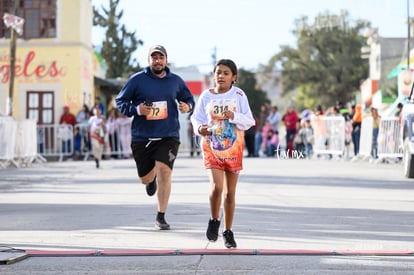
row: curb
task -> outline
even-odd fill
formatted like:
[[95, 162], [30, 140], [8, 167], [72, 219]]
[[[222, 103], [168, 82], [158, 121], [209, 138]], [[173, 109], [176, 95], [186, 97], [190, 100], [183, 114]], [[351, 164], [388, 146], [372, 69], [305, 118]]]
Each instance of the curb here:
[[344, 256], [414, 256], [414, 252], [407, 250], [315, 250], [293, 249], [165, 249], [159, 250], [137, 249], [119, 249], [115, 250], [25, 250], [26, 254], [31, 257], [40, 257], [44, 256], [48, 257], [65, 256], [72, 256], [76, 257], [83, 256], [173, 256], [196, 255], [260, 255], [264, 256], [281, 255], [292, 255], [297, 256], [301, 255], [305, 256], [307, 255]]

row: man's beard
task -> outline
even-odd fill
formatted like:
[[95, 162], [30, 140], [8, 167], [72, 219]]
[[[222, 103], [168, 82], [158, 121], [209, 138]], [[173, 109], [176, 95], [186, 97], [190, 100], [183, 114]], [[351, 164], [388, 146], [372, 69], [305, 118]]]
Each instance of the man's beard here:
[[157, 69], [153, 68], [152, 71], [154, 74], [159, 75], [163, 73], [164, 69]]

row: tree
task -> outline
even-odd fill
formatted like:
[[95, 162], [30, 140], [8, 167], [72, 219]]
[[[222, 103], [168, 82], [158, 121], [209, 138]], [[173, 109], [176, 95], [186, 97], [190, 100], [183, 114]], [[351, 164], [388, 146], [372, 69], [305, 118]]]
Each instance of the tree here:
[[103, 6], [101, 6], [102, 13], [94, 7], [93, 10], [94, 14], [93, 25], [102, 27], [106, 29], [105, 39], [102, 44], [101, 52], [100, 53], [106, 62], [108, 68], [106, 76], [107, 78], [128, 77], [131, 73], [141, 69], [136, 59], [131, 59], [132, 55], [137, 49], [139, 45], [143, 45], [143, 41], [136, 38], [135, 32], [128, 32], [124, 24], [120, 25], [120, 21], [123, 15], [123, 10], [117, 13], [117, 8], [120, 0], [109, 0], [109, 9], [107, 9]]
[[256, 87], [257, 85], [256, 81], [255, 74], [241, 68], [238, 71], [238, 75], [237, 86], [241, 88], [246, 94], [248, 98], [250, 107], [254, 116], [259, 117], [261, 105], [264, 103], [270, 103], [270, 101], [267, 97], [266, 93]]
[[303, 17], [295, 21], [297, 27], [293, 32], [297, 39], [297, 48], [282, 46], [280, 52], [273, 56], [264, 70], [283, 70], [282, 79], [283, 93], [293, 98], [298, 107], [311, 108], [318, 104], [325, 106], [332, 106], [337, 101], [348, 102], [352, 100], [359, 89], [361, 81], [368, 76], [368, 63], [361, 58], [361, 47], [367, 42], [361, 33], [370, 23], [360, 20], [356, 21], [355, 25], [351, 26], [347, 12], [342, 11], [340, 15], [332, 15], [328, 13], [318, 15], [312, 25], [308, 24], [308, 17]]

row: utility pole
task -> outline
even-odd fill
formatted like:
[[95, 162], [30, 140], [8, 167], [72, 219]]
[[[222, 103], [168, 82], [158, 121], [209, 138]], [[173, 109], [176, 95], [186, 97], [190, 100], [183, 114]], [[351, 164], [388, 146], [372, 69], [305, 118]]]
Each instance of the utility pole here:
[[[17, 33], [15, 29], [16, 28], [10, 28], [11, 33], [10, 44], [10, 55], [9, 84], [9, 88], [8, 109], [8, 114], [9, 116], [13, 116], [13, 112], [14, 84], [15, 71], [16, 51], [16, 47]], [[21, 1], [15, 0], [14, 3], [12, 14], [16, 15], [18, 11], [19, 2]]]

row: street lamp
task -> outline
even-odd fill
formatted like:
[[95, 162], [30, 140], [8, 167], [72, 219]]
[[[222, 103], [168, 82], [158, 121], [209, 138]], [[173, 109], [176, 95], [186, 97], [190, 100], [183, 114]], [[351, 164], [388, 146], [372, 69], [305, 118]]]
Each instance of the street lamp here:
[[24, 19], [15, 15], [18, 11], [18, 6], [21, 1], [14, 1], [13, 14], [4, 13], [3, 20], [6, 26], [10, 28], [11, 32], [10, 41], [10, 64], [9, 75], [10, 73], [9, 82], [9, 96], [7, 102], [6, 111], [7, 115], [12, 116], [13, 114], [13, 98], [14, 84], [15, 66], [16, 44], [17, 34], [22, 34], [23, 29]]

